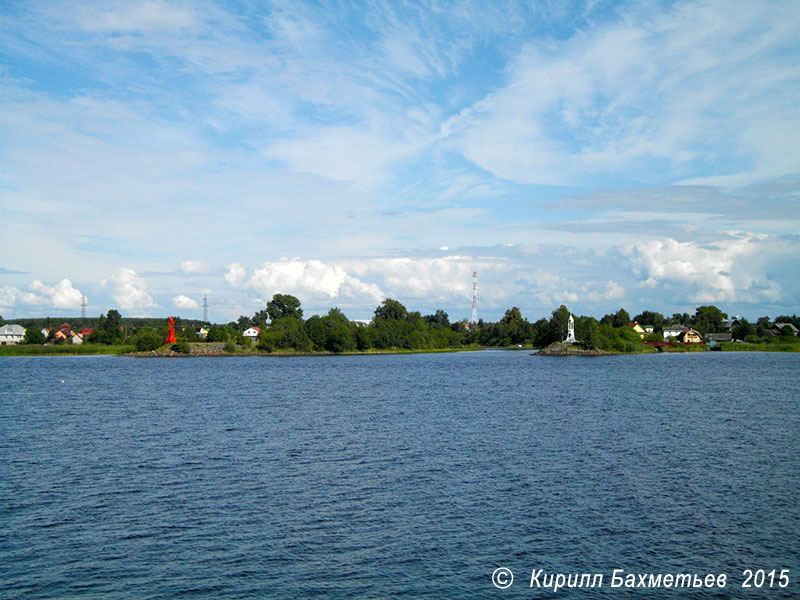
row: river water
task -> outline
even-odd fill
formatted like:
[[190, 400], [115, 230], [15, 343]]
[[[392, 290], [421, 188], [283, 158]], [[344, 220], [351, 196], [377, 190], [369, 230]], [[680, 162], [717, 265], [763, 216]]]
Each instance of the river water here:
[[[558, 597], [595, 598], [785, 598], [800, 597], [800, 391], [800, 354], [706, 353], [546, 359], [523, 352], [486, 352], [368, 356], [143, 359], [114, 357], [9, 357], [0, 359], [0, 597], [9, 598], [531, 598], [553, 596], [551, 591], [529, 586], [534, 570], [548, 574], [603, 573], [602, 588], [559, 590]], [[726, 574], [727, 587], [691, 590], [611, 588], [613, 569], [642, 574]], [[744, 569], [775, 571], [773, 586], [742, 588]], [[491, 576], [499, 566], [514, 572], [511, 588], [496, 589]], [[777, 576], [788, 568], [788, 587], [781, 588]]]

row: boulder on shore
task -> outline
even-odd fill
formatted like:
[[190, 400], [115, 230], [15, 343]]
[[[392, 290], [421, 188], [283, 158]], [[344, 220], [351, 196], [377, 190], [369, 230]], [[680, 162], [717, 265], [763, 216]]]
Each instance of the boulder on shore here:
[[544, 356], [600, 356], [612, 354], [606, 351], [595, 349], [586, 349], [580, 344], [569, 344], [561, 342], [555, 342], [538, 351], [535, 355]]

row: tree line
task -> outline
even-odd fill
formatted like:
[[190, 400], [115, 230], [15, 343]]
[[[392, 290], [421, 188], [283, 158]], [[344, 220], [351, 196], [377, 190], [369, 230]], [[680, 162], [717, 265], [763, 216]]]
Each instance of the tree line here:
[[[202, 321], [175, 318], [176, 350], [189, 352], [189, 342], [199, 342], [198, 327], [204, 324], [208, 331], [204, 341], [225, 343], [229, 351], [253, 344], [242, 333], [250, 327], [259, 327], [261, 331], [255, 343], [258, 350], [266, 352], [341, 352], [400, 349], [407, 350], [443, 349], [469, 346], [498, 347], [520, 346], [540, 348], [565, 339], [570, 312], [563, 304], [549, 316], [530, 323], [516, 306], [508, 309], [499, 321], [470, 324], [465, 321], [451, 322], [443, 309], [427, 315], [408, 309], [396, 299], [387, 298], [376, 308], [370, 323], [352, 321], [338, 308], [331, 308], [327, 314], [304, 318], [300, 300], [289, 294], [275, 294], [265, 307], [250, 317], [241, 316], [234, 322], [213, 325]], [[644, 341], [663, 340], [662, 329], [673, 324], [690, 327], [702, 334], [724, 332], [727, 315], [716, 306], [699, 306], [694, 314], [678, 313], [669, 316], [647, 310], [633, 317], [623, 308], [597, 319], [586, 315], [575, 316], [576, 339], [587, 348], [618, 352], [642, 351]], [[96, 319], [73, 320], [74, 325], [95, 329], [84, 342], [103, 344], [131, 344], [141, 351], [159, 348], [166, 337], [167, 327], [165, 319], [124, 319], [116, 309]], [[741, 317], [731, 331], [734, 340], [763, 341], [773, 332], [774, 322], [791, 323], [800, 329], [800, 317], [782, 315], [773, 321], [765, 316], [752, 323]], [[55, 343], [53, 336], [59, 325], [49, 318], [44, 320], [27, 319], [26, 339], [28, 343]], [[643, 340], [631, 326], [633, 322], [654, 327], [654, 332]], [[50, 339], [43, 339], [41, 328], [51, 325]], [[783, 331], [781, 337], [791, 337], [792, 331]]]

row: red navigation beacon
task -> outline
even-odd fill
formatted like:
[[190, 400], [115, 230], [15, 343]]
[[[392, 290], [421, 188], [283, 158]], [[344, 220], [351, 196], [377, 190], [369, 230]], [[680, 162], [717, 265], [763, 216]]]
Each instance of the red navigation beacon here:
[[167, 337], [164, 343], [175, 344], [176, 342], [174, 327], [174, 320], [171, 315], [168, 320], [168, 332]]

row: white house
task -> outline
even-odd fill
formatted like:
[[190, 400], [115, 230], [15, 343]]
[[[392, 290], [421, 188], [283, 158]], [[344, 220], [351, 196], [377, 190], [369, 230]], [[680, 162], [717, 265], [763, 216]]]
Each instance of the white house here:
[[681, 333], [685, 331], [690, 328], [683, 325], [672, 325], [663, 327], [663, 336], [665, 340], [669, 340], [671, 338], [677, 338]]
[[22, 342], [25, 334], [25, 330], [22, 326], [15, 324], [7, 324], [0, 327], [0, 345], [10, 345]]
[[243, 336], [255, 341], [258, 337], [261, 330], [259, 326], [254, 326], [247, 329], [243, 332]]

